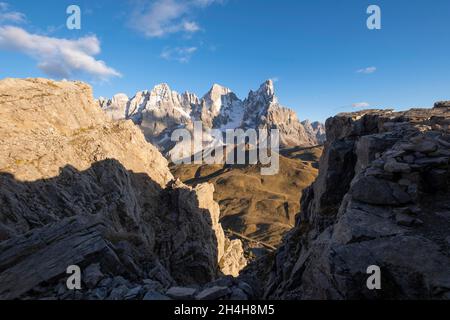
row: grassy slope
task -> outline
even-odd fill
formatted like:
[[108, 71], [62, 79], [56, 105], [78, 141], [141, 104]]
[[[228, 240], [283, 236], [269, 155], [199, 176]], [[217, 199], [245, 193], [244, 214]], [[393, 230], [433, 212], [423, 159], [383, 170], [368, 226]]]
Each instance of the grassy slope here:
[[225, 229], [230, 229], [234, 231], [275, 246], [279, 244], [284, 234], [293, 227], [295, 216], [298, 212], [300, 206], [299, 201], [303, 189], [310, 185], [315, 179], [318, 173], [317, 164], [322, 151], [322, 146], [312, 148], [293, 148], [282, 150], [280, 158], [280, 170], [278, 174], [273, 176], [261, 176], [259, 165], [189, 165], [172, 166], [171, 169], [174, 176], [189, 184], [193, 185], [204, 182], [209, 182], [215, 184], [215, 200], [220, 204], [221, 212], [221, 222]]

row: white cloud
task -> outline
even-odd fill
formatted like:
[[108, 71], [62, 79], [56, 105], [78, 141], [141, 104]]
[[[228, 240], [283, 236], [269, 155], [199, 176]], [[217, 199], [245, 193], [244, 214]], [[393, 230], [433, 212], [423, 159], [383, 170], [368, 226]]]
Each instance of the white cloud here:
[[271, 79], [269, 80], [273, 80], [271, 81], [275, 83], [280, 81], [280, 78], [276, 76], [276, 77], [269, 78]]
[[26, 22], [26, 17], [23, 13], [15, 11], [11, 11], [10, 8], [9, 4], [4, 2], [0, 2], [0, 24], [5, 23], [12, 23], [17, 24]]
[[12, 26], [0, 27], [0, 49], [14, 51], [23, 53], [37, 60], [38, 66], [43, 72], [52, 77], [61, 78], [70, 78], [80, 73], [86, 73], [100, 80], [105, 80], [111, 77], [117, 76], [121, 76], [119, 72], [108, 66], [102, 61], [93, 57], [101, 52], [100, 43], [96, 36], [88, 36], [73, 40], [51, 37], [28, 33], [27, 31], [21, 28]]
[[366, 108], [370, 107], [370, 104], [366, 102], [360, 102], [356, 103], [353, 103], [352, 106], [354, 108]]
[[160, 56], [164, 59], [170, 61], [177, 61], [181, 63], [188, 63], [191, 58], [193, 54], [197, 51], [197, 47], [177, 47], [175, 48], [165, 48], [162, 52]]
[[200, 29], [199, 25], [195, 22], [185, 22], [183, 27], [185, 31], [190, 32], [196, 32], [200, 30]]
[[197, 22], [194, 21], [192, 16], [195, 9], [202, 9], [207, 7], [214, 3], [222, 3], [222, 0], [157, 0], [150, 3], [147, 1], [141, 1], [134, 11], [131, 16], [131, 26], [135, 29], [141, 32], [148, 37], [162, 37], [166, 35], [180, 32], [191, 33], [195, 33], [201, 29]]
[[356, 71], [357, 73], [366, 74], [371, 74], [375, 72], [376, 72], [377, 68], [373, 66], [369, 67], [368, 67], [361, 69], [360, 69]]

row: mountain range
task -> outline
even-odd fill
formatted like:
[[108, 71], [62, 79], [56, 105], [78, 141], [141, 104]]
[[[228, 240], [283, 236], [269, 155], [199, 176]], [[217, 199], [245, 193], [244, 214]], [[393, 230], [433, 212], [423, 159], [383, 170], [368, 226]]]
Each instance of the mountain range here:
[[192, 131], [194, 121], [202, 121], [204, 130], [213, 129], [218, 129], [224, 132], [229, 129], [278, 129], [280, 133], [280, 147], [303, 146], [307, 147], [322, 144], [326, 138], [324, 125], [320, 122], [300, 121], [294, 111], [281, 105], [275, 95], [274, 84], [272, 80], [266, 80], [257, 91], [250, 91], [247, 98], [242, 100], [228, 88], [215, 84], [211, 88], [202, 98], [187, 91], [181, 94], [170, 89], [169, 85], [165, 84], [156, 85], [152, 90], [138, 91], [132, 99], [122, 93], [116, 94], [110, 99], [100, 98], [96, 101], [99, 105], [113, 120], [130, 119], [141, 128], [147, 140], [158, 147], [166, 156], [175, 145], [170, 138], [171, 134], [175, 129], [186, 128]]

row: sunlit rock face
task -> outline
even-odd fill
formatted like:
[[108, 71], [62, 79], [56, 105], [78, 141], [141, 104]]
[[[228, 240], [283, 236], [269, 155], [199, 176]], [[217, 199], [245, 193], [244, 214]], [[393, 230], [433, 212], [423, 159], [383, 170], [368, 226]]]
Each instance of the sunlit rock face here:
[[316, 121], [312, 124], [308, 121], [301, 123], [293, 110], [283, 107], [276, 96], [273, 82], [269, 80], [262, 84], [257, 91], [251, 91], [246, 99], [242, 101], [228, 88], [215, 84], [201, 99], [191, 93], [186, 92], [181, 94], [171, 90], [167, 84], [156, 85], [151, 91], [138, 92], [133, 98], [127, 100], [123, 94], [116, 95], [110, 101], [103, 98], [98, 100], [99, 106], [113, 119], [132, 119], [143, 131], [146, 139], [158, 147], [166, 155], [170, 155], [175, 143], [171, 141], [171, 135], [174, 130], [184, 127], [193, 133], [193, 121], [200, 121], [207, 136], [207, 129], [218, 129], [224, 132], [230, 129], [278, 129], [280, 133], [280, 147], [299, 146], [311, 146], [322, 144], [325, 140], [324, 126]]
[[[44, 79], [4, 79], [0, 84], [0, 299], [55, 297], [59, 299], [120, 299], [130, 296], [141, 299], [148, 291], [163, 293], [173, 285], [203, 285], [225, 274], [236, 276], [246, 263], [240, 245], [225, 238], [219, 219], [219, 206], [213, 199], [214, 188], [207, 183], [191, 188], [175, 180], [169, 170], [167, 161], [153, 145], [147, 142], [139, 128], [131, 121], [114, 121], [95, 104], [90, 86], [79, 82], [57, 82]], [[78, 265], [83, 271], [83, 290], [76, 293], [66, 288], [66, 268], [71, 265]], [[148, 94], [149, 100], [172, 104], [176, 97], [161, 86], [158, 96]], [[125, 103], [124, 95], [114, 98], [114, 103]], [[138, 105], [127, 103], [126, 110]]]

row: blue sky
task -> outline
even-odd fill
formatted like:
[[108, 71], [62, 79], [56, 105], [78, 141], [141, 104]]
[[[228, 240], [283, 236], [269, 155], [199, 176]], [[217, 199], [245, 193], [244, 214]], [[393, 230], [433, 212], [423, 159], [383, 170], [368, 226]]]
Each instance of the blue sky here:
[[[188, 90], [202, 96], [215, 82], [229, 87], [244, 99], [250, 89], [257, 89], [264, 80], [271, 78], [275, 80], [276, 92], [282, 104], [294, 109], [301, 119], [322, 120], [341, 111], [350, 111], [369, 106], [374, 107], [403, 109], [416, 106], [431, 106], [435, 100], [450, 99], [450, 1], [446, 0], [371, 0], [185, 0], [111, 0], [85, 1], [45, 0], [37, 1], [0, 0], [0, 77], [42, 77], [79, 79], [93, 84], [95, 96], [111, 97], [114, 93], [123, 92], [131, 96], [138, 90], [149, 89], [158, 83], [165, 82], [178, 92]], [[76, 3], [81, 9], [82, 30], [67, 30], [66, 25], [66, 7]], [[375, 3], [381, 8], [382, 30], [370, 30], [366, 27], [367, 7]]]

